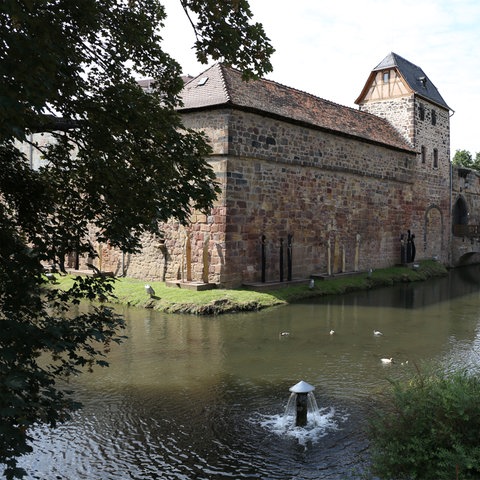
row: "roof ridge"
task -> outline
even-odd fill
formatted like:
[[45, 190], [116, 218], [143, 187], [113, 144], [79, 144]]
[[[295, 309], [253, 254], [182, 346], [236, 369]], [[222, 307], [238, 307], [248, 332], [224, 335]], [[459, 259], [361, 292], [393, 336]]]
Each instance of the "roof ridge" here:
[[390, 52], [372, 71], [372, 73], [392, 68], [396, 68], [400, 73], [407, 84], [414, 93], [434, 103], [443, 108], [451, 110], [445, 101], [435, 85], [421, 67], [399, 55], [394, 52]]
[[227, 86], [225, 75], [225, 70], [226, 66], [221, 62], [217, 62], [216, 65], [218, 65], [220, 69], [221, 73], [221, 79], [223, 86], [224, 91], [226, 96], [227, 102], [231, 102], [231, 96], [229, 90]]
[[421, 69], [420, 67], [409, 60], [394, 52], [391, 52], [391, 54], [394, 58], [395, 60], [399, 59], [404, 62], [416, 67], [417, 68]]
[[179, 109], [185, 108], [185, 99], [190, 98], [187, 102], [190, 106], [194, 105], [197, 107], [203, 105], [206, 99], [217, 104], [225, 104], [230, 102], [230, 93], [226, 84], [225, 75], [220, 63], [216, 62], [206, 68], [185, 85], [180, 95], [184, 104]]

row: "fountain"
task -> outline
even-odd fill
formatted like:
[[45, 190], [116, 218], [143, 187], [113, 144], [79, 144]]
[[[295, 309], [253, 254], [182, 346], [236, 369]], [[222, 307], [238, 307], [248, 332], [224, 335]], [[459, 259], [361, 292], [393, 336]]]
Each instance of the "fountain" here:
[[[318, 406], [313, 392], [316, 388], [304, 381], [300, 381], [289, 389], [291, 393], [283, 414], [267, 415], [261, 415], [261, 425], [281, 437], [293, 438], [297, 440], [299, 444], [307, 448], [307, 445], [313, 445], [330, 432], [338, 430], [338, 421], [342, 422], [346, 420], [347, 416], [336, 414], [335, 409], [330, 407], [320, 410]], [[256, 419], [251, 420], [256, 423]]]
[[285, 421], [290, 417], [295, 416], [295, 427], [306, 427], [308, 422], [308, 414], [311, 413], [315, 424], [319, 425], [319, 410], [313, 392], [315, 387], [302, 380], [289, 389], [291, 394], [287, 404], [284, 417]]

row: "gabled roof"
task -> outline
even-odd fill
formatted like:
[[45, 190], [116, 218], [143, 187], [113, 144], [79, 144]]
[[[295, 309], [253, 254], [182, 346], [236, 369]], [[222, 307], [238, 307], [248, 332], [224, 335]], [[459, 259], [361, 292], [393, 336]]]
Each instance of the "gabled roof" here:
[[393, 68], [396, 68], [412, 91], [418, 95], [448, 110], [451, 110], [444, 100], [435, 86], [420, 67], [417, 66], [395, 53], [391, 52], [372, 70], [372, 73]]
[[414, 151], [411, 147], [387, 120], [365, 112], [337, 104], [332, 102], [269, 80], [262, 79], [244, 82], [240, 71], [221, 64], [216, 64], [186, 84], [181, 94], [184, 105], [178, 109], [182, 112], [223, 107], [233, 107], [283, 119], [283, 120], [305, 125], [346, 136], [353, 137], [403, 150]]

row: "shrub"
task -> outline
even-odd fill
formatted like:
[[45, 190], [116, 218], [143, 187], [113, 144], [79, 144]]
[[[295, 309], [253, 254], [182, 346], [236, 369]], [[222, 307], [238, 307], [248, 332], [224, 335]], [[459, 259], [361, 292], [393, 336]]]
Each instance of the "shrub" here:
[[407, 480], [420, 479], [425, 480], [480, 479], [480, 444], [479, 440], [480, 422], [480, 380], [475, 376], [463, 371], [451, 373], [437, 373], [426, 375], [419, 372], [408, 382], [391, 382], [392, 387], [387, 394], [386, 401], [371, 417], [370, 428], [372, 463], [372, 473], [384, 479]]

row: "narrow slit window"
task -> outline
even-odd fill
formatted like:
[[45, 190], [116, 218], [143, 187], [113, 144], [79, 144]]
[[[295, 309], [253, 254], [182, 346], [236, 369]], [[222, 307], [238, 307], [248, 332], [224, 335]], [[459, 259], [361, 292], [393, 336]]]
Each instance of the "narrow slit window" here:
[[421, 163], [424, 164], [426, 163], [426, 148], [427, 147], [423, 146], [421, 148]]
[[436, 114], [435, 110], [432, 109], [431, 114], [431, 121], [432, 125], [436, 125], [437, 120], [436, 115]]
[[425, 117], [425, 109], [423, 104], [421, 102], [419, 105], [419, 119], [423, 121]]
[[433, 151], [433, 166], [434, 168], [438, 168], [438, 150], [435, 148]]

